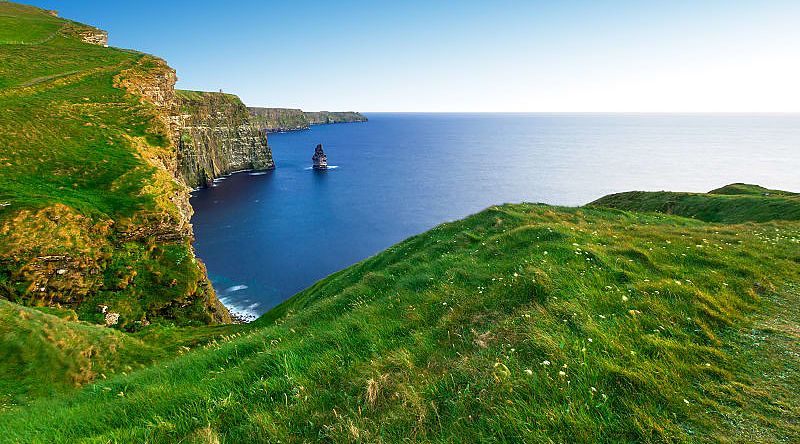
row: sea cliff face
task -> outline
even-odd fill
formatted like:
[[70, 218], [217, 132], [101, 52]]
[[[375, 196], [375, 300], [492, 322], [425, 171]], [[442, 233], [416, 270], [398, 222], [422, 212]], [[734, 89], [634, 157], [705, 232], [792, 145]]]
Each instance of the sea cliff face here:
[[276, 132], [308, 129], [311, 125], [339, 123], [366, 122], [368, 119], [363, 115], [357, 112], [331, 112], [327, 111], [313, 112], [305, 112], [300, 109], [280, 108], [249, 107], [248, 109], [255, 123], [268, 132]]
[[160, 319], [180, 324], [230, 322], [230, 314], [218, 300], [206, 276], [204, 265], [193, 255], [189, 188], [178, 179], [179, 105], [174, 87], [176, 74], [163, 60], [144, 54], [104, 47], [106, 34], [98, 29], [63, 20], [37, 8], [0, 2], [0, 14], [6, 18], [10, 39], [0, 46], [0, 57], [14, 64], [0, 66], [0, 106], [7, 112], [0, 114], [0, 280], [0, 297], [17, 303], [74, 310], [82, 320], [133, 330]]
[[310, 125], [343, 123], [366, 122], [368, 118], [357, 112], [338, 112], [320, 111], [318, 112], [306, 112], [304, 113]]
[[211, 185], [213, 179], [240, 170], [270, 170], [275, 166], [265, 132], [252, 120], [249, 112], [239, 98], [233, 95], [221, 93], [188, 91], [177, 91], [178, 112], [175, 118], [177, 127], [177, 145], [178, 177], [189, 186], [193, 188]]

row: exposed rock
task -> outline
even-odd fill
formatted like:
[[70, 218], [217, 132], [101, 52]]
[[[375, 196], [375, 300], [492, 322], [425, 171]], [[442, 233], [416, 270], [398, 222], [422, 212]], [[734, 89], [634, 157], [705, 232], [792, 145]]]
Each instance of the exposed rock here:
[[118, 313], [111, 312], [107, 312], [104, 317], [106, 326], [112, 326], [118, 324], [120, 318], [120, 314]]
[[269, 170], [275, 167], [265, 131], [253, 123], [247, 109], [238, 97], [229, 94], [208, 92], [180, 91], [178, 95], [179, 113], [177, 118], [179, 135], [178, 142], [178, 176], [191, 188], [211, 186], [213, 179], [241, 170]]
[[[96, 72], [97, 78], [129, 93], [133, 99], [108, 104], [105, 90], [84, 89], [72, 104], [58, 104], [66, 119], [87, 119], [86, 113], [96, 118], [110, 111], [130, 113], [133, 122], [144, 122], [144, 133], [132, 131], [126, 120], [101, 119], [117, 142], [123, 141], [125, 145], [121, 153], [135, 158], [131, 172], [143, 178], [130, 193], [131, 198], [141, 197], [142, 207], [118, 214], [79, 210], [63, 203], [52, 203], [42, 208], [4, 209], [5, 216], [0, 224], [0, 297], [37, 306], [93, 307], [103, 304], [102, 313], [89, 313], [81, 309], [82, 319], [108, 324], [123, 329], [130, 328], [137, 320], [166, 318], [182, 322], [232, 322], [228, 310], [219, 302], [207, 277], [205, 267], [194, 255], [191, 243], [193, 238], [188, 188], [180, 178], [177, 157], [181, 126], [180, 111], [174, 87], [176, 80], [175, 71], [162, 60], [152, 56], [139, 54], [118, 65], [100, 66]], [[107, 44], [106, 32], [76, 22], [64, 21], [58, 33], [65, 37], [99, 45]], [[75, 174], [91, 175], [96, 171], [80, 168], [83, 160], [75, 159]], [[62, 59], [61, 48], [49, 48]], [[96, 49], [84, 48], [95, 54]], [[115, 156], [114, 148], [107, 148]]]
[[308, 120], [310, 125], [342, 123], [366, 122], [368, 118], [357, 112], [338, 112], [321, 111], [317, 112], [303, 112]]
[[81, 33], [81, 39], [86, 43], [107, 47], [108, 45], [108, 36], [107, 32], [99, 30], [91, 31], [93, 30], [88, 30]]
[[366, 122], [367, 118], [361, 114], [356, 112], [330, 112], [326, 111], [314, 112], [305, 112], [299, 109], [250, 107], [248, 109], [253, 118], [253, 122], [263, 129], [269, 132], [278, 132], [308, 129], [312, 125], [337, 123]]
[[248, 109], [254, 121], [260, 128], [269, 132], [279, 132], [308, 129], [309, 123], [303, 111], [299, 109], [277, 108], [271, 108], [249, 107]]
[[312, 157], [313, 165], [313, 169], [318, 170], [324, 170], [328, 169], [327, 158], [326, 154], [324, 152], [322, 144], [318, 144], [315, 149], [315, 153]]
[[64, 25], [63, 25], [59, 32], [64, 35], [75, 37], [86, 43], [107, 47], [108, 45], [108, 34], [106, 31], [74, 22], [68, 22]]

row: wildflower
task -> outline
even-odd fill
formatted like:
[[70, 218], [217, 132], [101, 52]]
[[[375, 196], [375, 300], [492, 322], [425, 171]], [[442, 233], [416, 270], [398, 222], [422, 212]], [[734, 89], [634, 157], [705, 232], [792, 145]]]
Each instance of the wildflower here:
[[542, 361], [541, 365], [546, 366], [548, 366], [552, 363], [548, 360], [543, 360], [545, 361]]
[[559, 371], [559, 376], [564, 377], [566, 376], [566, 373], [563, 371]]
[[593, 339], [592, 338], [588, 338], [588, 342], [592, 343], [593, 341]]
[[622, 297], [622, 301], [625, 302], [627, 302], [629, 298], [628, 297], [623, 295]]
[[690, 404], [689, 400], [688, 400], [684, 398], [683, 401], [684, 403], [688, 405]]
[[534, 372], [530, 369], [525, 369], [525, 373], [529, 375], [532, 375], [533, 373]]
[[591, 388], [590, 386], [590, 390], [592, 393], [596, 393], [597, 391], [597, 389], [596, 388], [592, 386]]

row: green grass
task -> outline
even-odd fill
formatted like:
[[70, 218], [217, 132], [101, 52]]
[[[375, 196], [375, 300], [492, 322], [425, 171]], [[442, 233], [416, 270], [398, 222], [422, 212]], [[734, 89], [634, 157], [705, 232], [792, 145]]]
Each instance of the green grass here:
[[[126, 82], [143, 81], [167, 68], [163, 61], [141, 53], [83, 43], [77, 36], [80, 31], [93, 28], [53, 16], [37, 8], [0, 1], [0, 197], [0, 298], [31, 305], [63, 305], [72, 307], [81, 319], [95, 321], [102, 318], [96, 306], [103, 304], [122, 314], [120, 328], [133, 329], [138, 321], [165, 319], [182, 323], [210, 322], [214, 297], [207, 287], [203, 268], [193, 259], [188, 230], [176, 233], [185, 217], [171, 199], [187, 193], [159, 163], [169, 164], [175, 157], [161, 110], [118, 86]], [[42, 261], [46, 257], [64, 258], [56, 262]]]
[[[625, 193], [609, 196], [581, 209], [528, 204], [498, 206], [414, 237], [315, 284], [248, 325], [209, 326], [208, 294], [202, 267], [195, 261], [187, 238], [177, 241], [130, 234], [140, 228], [175, 225], [177, 208], [165, 198], [182, 189], [146, 158], [163, 158], [172, 152], [158, 110], [115, 86], [121, 78], [139, 79], [166, 68], [155, 58], [132, 52], [83, 44], [72, 36], [77, 25], [36, 9], [0, 1], [0, 151], [0, 299], [0, 328], [0, 442], [709, 442], [800, 442], [800, 340], [800, 207], [797, 194], [736, 183], [708, 193]], [[121, 314], [122, 331], [101, 327], [100, 303]], [[184, 107], [203, 100], [208, 93], [178, 91]]]
[[11, 3], [0, 2], [5, 4], [0, 5], [0, 40], [0, 44], [36, 44], [53, 37], [61, 28], [65, 22], [38, 9], [29, 6]]
[[732, 184], [707, 193], [653, 192], [635, 191], [608, 195], [590, 204], [627, 210], [646, 211], [680, 215], [709, 222], [733, 223], [754, 222], [763, 222], [773, 220], [781, 220], [796, 221], [800, 220], [800, 195], [784, 191], [770, 190], [756, 185]]
[[799, 440], [797, 343], [800, 247], [800, 225], [783, 221], [743, 225], [720, 225], [668, 215], [638, 213], [594, 207], [572, 209], [522, 204], [494, 207], [461, 221], [445, 224], [319, 282], [239, 331], [239, 336], [211, 344], [161, 364], [95, 383], [77, 393], [38, 400], [0, 413], [0, 435], [13, 442], [73, 442], [84, 438], [95, 442], [263, 442], [267, 441], [396, 442], [789, 442]]
[[139, 369], [158, 359], [163, 359], [187, 351], [191, 347], [237, 331], [237, 326], [187, 328], [155, 326], [137, 335], [126, 334], [114, 329], [78, 321], [76, 313], [72, 310], [47, 307], [29, 308], [0, 300], [0, 399], [0, 405], [7, 406], [27, 403], [31, 399], [65, 393], [98, 379], [104, 379], [117, 373]]

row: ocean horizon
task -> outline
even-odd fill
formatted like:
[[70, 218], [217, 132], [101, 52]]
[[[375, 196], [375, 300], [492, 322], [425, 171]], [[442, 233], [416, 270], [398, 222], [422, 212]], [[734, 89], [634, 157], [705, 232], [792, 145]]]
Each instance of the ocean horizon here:
[[[206, 262], [211, 280], [224, 302], [232, 309], [255, 317], [324, 277], [368, 257], [408, 237], [499, 203], [531, 202], [577, 207], [614, 192], [676, 190], [703, 192], [734, 182], [758, 183], [769, 188], [800, 190], [800, 113], [366, 113], [369, 122], [311, 126], [308, 130], [269, 134], [276, 170], [254, 175], [245, 171], [218, 180], [214, 187], [195, 191], [192, 198], [197, 253]], [[317, 143], [323, 144], [333, 171], [311, 172], [311, 155]]]

